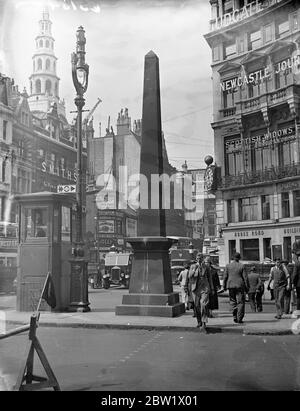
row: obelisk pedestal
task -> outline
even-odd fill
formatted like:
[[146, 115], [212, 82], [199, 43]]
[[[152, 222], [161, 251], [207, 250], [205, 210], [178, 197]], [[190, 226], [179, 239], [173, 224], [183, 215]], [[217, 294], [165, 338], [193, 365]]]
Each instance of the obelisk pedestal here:
[[[159, 80], [159, 63], [158, 58], [151, 50], [145, 57], [143, 105], [141, 155], [140, 173], [148, 178], [148, 192], [140, 192], [140, 198], [147, 195], [148, 209], [140, 209], [138, 215], [138, 237], [127, 239], [133, 249], [133, 259], [130, 283], [129, 294], [123, 296], [122, 305], [116, 307], [116, 315], [131, 315], [173, 317], [185, 313], [185, 305], [179, 301], [179, 294], [173, 292], [169, 253], [170, 248], [174, 241], [166, 236], [166, 224], [165, 211], [162, 205], [162, 188], [161, 183], [158, 192], [151, 192], [151, 175], [163, 175], [163, 152], [161, 122], [160, 89]], [[159, 207], [155, 209], [150, 208], [154, 195], [158, 201]]]

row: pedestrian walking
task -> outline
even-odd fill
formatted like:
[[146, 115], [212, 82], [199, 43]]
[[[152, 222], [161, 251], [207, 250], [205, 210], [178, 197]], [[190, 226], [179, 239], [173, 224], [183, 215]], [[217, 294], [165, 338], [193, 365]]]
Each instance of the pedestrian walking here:
[[186, 288], [188, 288], [188, 282], [190, 285], [193, 297], [196, 317], [197, 319], [197, 327], [199, 327], [201, 331], [206, 331], [206, 324], [208, 320], [208, 312], [209, 294], [214, 292], [211, 276], [210, 270], [211, 270], [209, 262], [206, 258], [202, 264], [201, 261], [201, 256], [197, 255], [197, 263], [191, 266], [187, 279]]
[[300, 310], [300, 252], [297, 252], [296, 255], [297, 256], [297, 260], [295, 263], [293, 271], [292, 281], [294, 288], [295, 286], [296, 292], [297, 310]]
[[249, 288], [249, 283], [247, 274], [244, 268], [243, 264], [239, 263], [241, 258], [240, 253], [235, 253], [233, 261], [226, 265], [224, 276], [223, 285], [224, 290], [229, 290], [229, 294], [231, 309], [232, 309], [233, 319], [235, 323], [243, 323], [243, 319], [245, 314], [245, 295]]
[[[286, 314], [287, 315], [292, 313], [291, 299], [292, 295], [292, 283], [290, 280], [290, 286], [289, 290], [288, 288], [285, 289], [284, 298], [284, 314]], [[287, 260], [283, 260], [282, 263], [282, 264], [287, 270], [289, 273], [288, 266], [289, 262]], [[289, 275], [290, 277], [290, 272]]]
[[277, 319], [281, 319], [284, 311], [284, 297], [286, 289], [290, 290], [290, 277], [287, 269], [284, 264], [281, 264], [280, 259], [276, 257], [275, 262], [275, 266], [272, 267], [270, 271], [269, 283], [267, 288], [269, 289], [272, 279], [274, 283], [274, 296], [276, 309], [277, 313], [275, 317]]
[[212, 264], [211, 260], [208, 256], [207, 259], [207, 263], [208, 263], [210, 267], [210, 271], [211, 279], [213, 286], [213, 294], [212, 291], [209, 295], [209, 302], [208, 306], [209, 312], [209, 318], [213, 318], [213, 310], [217, 310], [219, 309], [218, 298], [218, 292], [221, 288], [220, 281], [217, 269], [214, 268]]
[[256, 267], [253, 265], [250, 269], [248, 276], [249, 286], [248, 296], [251, 309], [252, 312], [262, 312], [263, 309], [262, 304], [262, 298], [264, 291], [264, 285], [260, 278], [259, 274], [256, 271]]
[[181, 290], [181, 297], [182, 303], [186, 304], [185, 305], [185, 308], [188, 309], [188, 289], [187, 291], [185, 284], [186, 286], [187, 277], [189, 270], [190, 266], [189, 264], [185, 264], [184, 268], [180, 273], [178, 277], [178, 280], [180, 284]]

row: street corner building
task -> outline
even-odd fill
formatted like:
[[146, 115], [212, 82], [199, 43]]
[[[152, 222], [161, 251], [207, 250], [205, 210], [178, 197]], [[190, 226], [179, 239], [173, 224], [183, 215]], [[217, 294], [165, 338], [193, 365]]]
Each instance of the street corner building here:
[[216, 193], [216, 206], [220, 253], [220, 266], [228, 263], [236, 251], [241, 253], [242, 261], [262, 261], [278, 257], [292, 261], [292, 251], [293, 243], [300, 238], [300, 131], [299, 108], [300, 86], [300, 3], [292, 0], [256, 0], [210, 0], [211, 9], [210, 32], [204, 36], [212, 51], [213, 109], [213, 118], [212, 127], [214, 131], [215, 161], [220, 170], [220, 176]]
[[[59, 98], [59, 89], [60, 79], [57, 74], [57, 58], [55, 54], [54, 41], [52, 34], [52, 24], [48, 10], [45, 6], [36, 28], [37, 35], [33, 40], [35, 48], [32, 57], [32, 72], [28, 73], [29, 81], [29, 87], [21, 92], [17, 84], [9, 75], [0, 74], [0, 225], [0, 291], [12, 291], [13, 281], [17, 277], [18, 215], [17, 206], [13, 199], [15, 195], [39, 192], [56, 192], [59, 185], [75, 185], [77, 180], [76, 159], [77, 154], [76, 139], [76, 122], [69, 124], [66, 117], [65, 101]], [[85, 139], [93, 130], [91, 124], [84, 122], [84, 133]], [[85, 167], [87, 158], [85, 146], [83, 156]], [[66, 218], [64, 229], [69, 229], [69, 223]], [[43, 220], [47, 215], [43, 214]]]

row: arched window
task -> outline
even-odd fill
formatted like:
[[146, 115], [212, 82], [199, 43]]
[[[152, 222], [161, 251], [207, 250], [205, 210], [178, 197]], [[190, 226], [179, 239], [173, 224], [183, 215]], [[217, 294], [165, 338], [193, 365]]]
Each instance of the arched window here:
[[39, 57], [37, 64], [38, 65], [37, 69], [40, 70], [42, 69], [42, 61]]
[[58, 83], [55, 83], [55, 96], [58, 97]]
[[49, 42], [50, 41], [46, 40], [46, 48], [49, 48]]
[[46, 70], [50, 70], [50, 59], [47, 59], [46, 62]]
[[54, 72], [56, 69], [56, 62], [54, 60], [53, 65]]
[[37, 79], [35, 83], [35, 90], [36, 94], [42, 93], [41, 92], [41, 80], [39, 79]]
[[43, 47], [43, 40], [40, 40], [39, 43], [39, 47]]
[[50, 95], [51, 93], [52, 85], [50, 80], [49, 79], [47, 80], [46, 81], [45, 91], [49, 93]]

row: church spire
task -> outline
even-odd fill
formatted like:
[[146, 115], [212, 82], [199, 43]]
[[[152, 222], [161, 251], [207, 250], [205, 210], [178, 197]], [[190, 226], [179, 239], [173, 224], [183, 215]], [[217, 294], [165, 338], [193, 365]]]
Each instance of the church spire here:
[[54, 43], [55, 41], [52, 35], [52, 24], [49, 13], [49, 8], [45, 6], [42, 12], [42, 17], [39, 23], [39, 29], [38, 34], [35, 39], [36, 50], [32, 58], [33, 62], [33, 71], [30, 77], [30, 96], [28, 101], [31, 111], [38, 111], [47, 112], [54, 103], [56, 103], [59, 114], [65, 115], [65, 109], [64, 104], [59, 97], [59, 78], [56, 73], [56, 68], [57, 58], [54, 52]]

